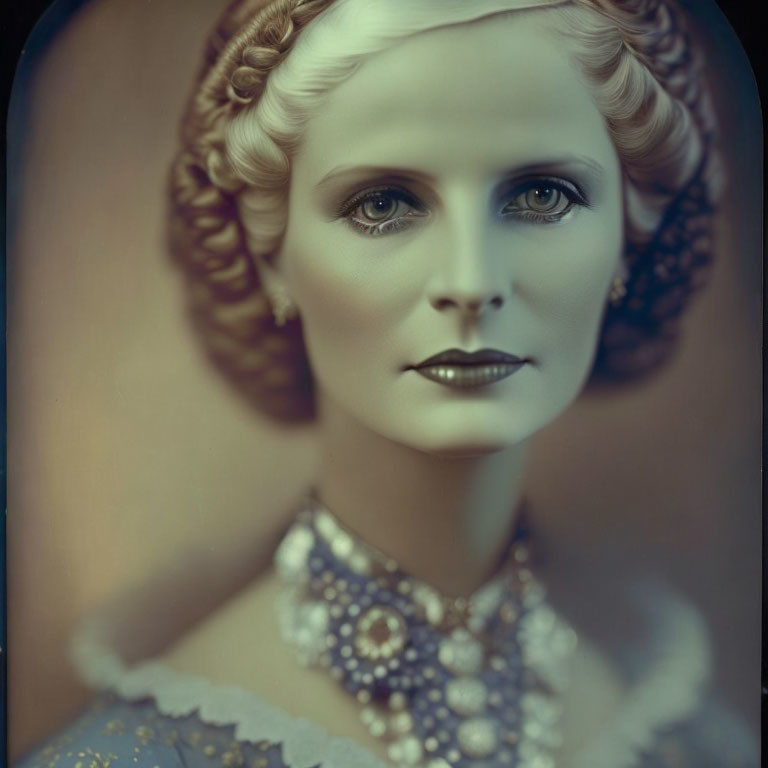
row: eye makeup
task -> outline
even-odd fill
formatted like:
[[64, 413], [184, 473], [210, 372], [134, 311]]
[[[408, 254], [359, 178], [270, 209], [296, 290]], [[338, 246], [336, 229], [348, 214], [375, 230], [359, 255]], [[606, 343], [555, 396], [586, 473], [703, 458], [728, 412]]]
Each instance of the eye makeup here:
[[390, 185], [381, 185], [362, 190], [339, 204], [334, 213], [334, 219], [343, 219], [352, 227], [366, 235], [380, 235], [402, 230], [410, 226], [415, 218], [422, 218], [428, 216], [428, 210], [413, 194], [401, 187]]
[[496, 199], [496, 206], [501, 217], [505, 219], [514, 218], [524, 222], [536, 224], [556, 223], [566, 218], [577, 207], [592, 208], [591, 204], [577, 185], [566, 179], [547, 176], [538, 176], [522, 180], [518, 179], [511, 180], [503, 186]]
[[[341, 167], [326, 175], [316, 186], [319, 204], [330, 222], [341, 221], [358, 233], [369, 236], [376, 236], [401, 232], [427, 218], [441, 206], [435, 178], [422, 172], [373, 166]], [[519, 165], [499, 175], [490, 199], [492, 214], [502, 221], [533, 225], [547, 225], [567, 221], [578, 208], [593, 208], [593, 195], [599, 199], [603, 176], [603, 168], [589, 158], [570, 156], [560, 159]]]

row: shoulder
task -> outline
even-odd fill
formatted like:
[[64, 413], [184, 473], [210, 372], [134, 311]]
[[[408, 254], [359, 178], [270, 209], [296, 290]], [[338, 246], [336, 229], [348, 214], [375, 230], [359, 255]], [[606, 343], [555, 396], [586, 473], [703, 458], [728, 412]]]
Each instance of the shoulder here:
[[203, 723], [194, 715], [178, 718], [163, 716], [150, 701], [132, 703], [110, 696], [99, 700], [68, 727], [16, 763], [15, 768], [118, 768], [123, 765], [138, 768], [218, 768], [230, 766], [258, 766], [262, 768], [288, 768], [282, 758], [282, 749], [279, 744], [265, 740], [257, 743], [236, 740], [234, 727], [213, 726]]

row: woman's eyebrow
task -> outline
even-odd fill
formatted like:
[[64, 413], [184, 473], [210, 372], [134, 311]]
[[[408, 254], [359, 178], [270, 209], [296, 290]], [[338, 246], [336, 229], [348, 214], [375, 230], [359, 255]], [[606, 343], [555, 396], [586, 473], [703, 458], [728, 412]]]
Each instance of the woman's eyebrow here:
[[[376, 179], [394, 181], [413, 181], [429, 185], [437, 183], [435, 177], [428, 173], [408, 168], [379, 165], [342, 165], [335, 167], [325, 174], [315, 186], [315, 191], [321, 195], [348, 184]], [[502, 179], [538, 173], [579, 172], [586, 174], [588, 182], [598, 184], [602, 179], [606, 171], [601, 164], [589, 156], [568, 154], [554, 157], [539, 159], [509, 166], [497, 175]]]
[[365, 165], [361, 166], [347, 165], [349, 166], [337, 166], [323, 176], [321, 180], [315, 185], [315, 189], [322, 193], [333, 187], [350, 182], [361, 181], [373, 178], [381, 178], [410, 180], [425, 183], [434, 183], [435, 179], [432, 175], [411, 169], [388, 166]]
[[597, 160], [585, 155], [568, 155], [546, 158], [510, 166], [499, 175], [503, 178], [539, 173], [570, 171], [580, 171], [588, 175], [589, 180], [595, 183], [601, 181], [605, 174], [605, 169]]

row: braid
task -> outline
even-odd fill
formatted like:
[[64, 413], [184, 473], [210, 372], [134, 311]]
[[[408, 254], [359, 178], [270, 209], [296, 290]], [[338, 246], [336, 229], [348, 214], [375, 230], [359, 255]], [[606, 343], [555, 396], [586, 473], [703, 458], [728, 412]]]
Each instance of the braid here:
[[[286, 58], [303, 29], [335, 0], [233, 0], [208, 40], [203, 66], [182, 123], [182, 147], [173, 164], [171, 178], [171, 242], [174, 259], [187, 276], [192, 319], [216, 367], [262, 412], [282, 420], [309, 419], [313, 414], [312, 382], [298, 318], [276, 328], [256, 270], [254, 257], [270, 258], [278, 246], [285, 225], [290, 143], [262, 129], [257, 150], [243, 141], [227, 144], [227, 133], [238, 125], [237, 116], [250, 107], [256, 110], [270, 73]], [[718, 172], [712, 108], [681, 13], [671, 0], [573, 0], [552, 10], [568, 22], [568, 38], [582, 43], [578, 58], [594, 89], [627, 178], [626, 257], [629, 275], [622, 304], [608, 306], [593, 371], [593, 381], [630, 379], [649, 372], [668, 359], [674, 345], [678, 318], [705, 274], [711, 255], [711, 224]]]
[[[704, 283], [711, 262], [713, 212], [721, 175], [716, 143], [714, 112], [702, 77], [703, 64], [691, 42], [682, 13], [669, 0], [575, 0], [577, 5], [591, 7], [609, 19], [621, 37], [622, 48], [611, 70], [590, 75], [608, 80], [626, 67], [641, 68], [662, 87], [646, 90], [645, 99], [612, 115], [608, 107], [607, 123], [629, 179], [642, 197], [653, 202], [657, 215], [651, 217], [652, 227], [649, 233], [629, 216], [625, 259], [629, 272], [623, 303], [608, 306], [593, 371], [593, 381], [630, 380], [654, 371], [669, 359], [676, 345], [679, 318], [694, 291]], [[664, 119], [670, 124], [660, 137], [650, 126]], [[673, 106], [664, 114], [660, 102], [665, 93]], [[659, 180], [659, 168], [664, 168], [664, 181]], [[686, 126], [692, 122], [696, 130], [693, 134]]]
[[190, 308], [193, 321], [204, 341], [211, 359], [248, 399], [261, 405], [266, 412], [281, 419], [301, 419], [311, 416], [311, 378], [306, 360], [294, 350], [303, 346], [299, 324], [294, 322], [282, 329], [275, 328], [268, 302], [261, 290], [252, 255], [247, 247], [235, 196], [244, 187], [225, 155], [225, 128], [237, 112], [260, 96], [269, 72], [286, 56], [301, 29], [328, 5], [331, 0], [277, 0], [260, 9], [254, 0], [236, 0], [226, 11], [208, 43], [203, 70], [182, 124], [184, 148], [172, 166], [171, 187], [172, 214], [171, 241], [174, 258], [186, 273], [190, 284]]

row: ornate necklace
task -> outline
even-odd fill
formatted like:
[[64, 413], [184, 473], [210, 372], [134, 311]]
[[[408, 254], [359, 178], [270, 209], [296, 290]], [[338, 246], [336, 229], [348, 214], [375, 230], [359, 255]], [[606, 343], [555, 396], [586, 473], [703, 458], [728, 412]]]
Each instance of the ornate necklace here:
[[285, 640], [295, 647], [300, 664], [324, 667], [360, 705], [362, 721], [373, 735], [388, 742], [388, 755], [395, 765], [422, 768], [495, 768], [506, 765], [521, 768], [553, 768], [552, 750], [559, 746], [558, 723], [562, 690], [566, 682], [565, 661], [577, 643], [574, 632], [562, 623], [544, 599], [544, 591], [528, 569], [529, 554], [525, 535], [516, 535], [496, 576], [469, 598], [449, 598], [403, 572], [395, 561], [369, 547], [344, 528], [313, 497], [308, 499], [276, 552], [276, 567], [289, 585], [278, 605], [281, 632]]

